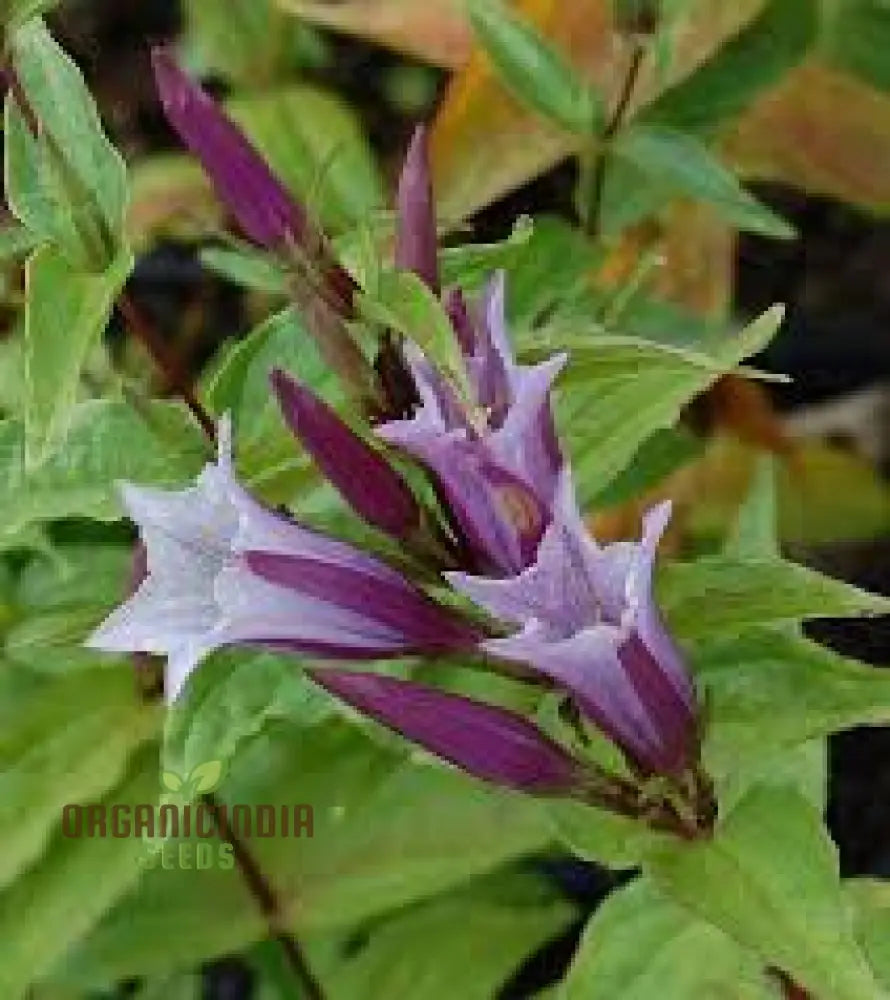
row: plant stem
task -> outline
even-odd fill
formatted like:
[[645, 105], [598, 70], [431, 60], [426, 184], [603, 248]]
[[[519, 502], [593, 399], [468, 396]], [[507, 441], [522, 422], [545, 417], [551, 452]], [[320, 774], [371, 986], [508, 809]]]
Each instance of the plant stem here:
[[220, 838], [231, 845], [235, 863], [249, 892], [267, 923], [270, 935], [281, 947], [289, 968], [300, 987], [300, 996], [310, 1000], [324, 1000], [324, 990], [312, 971], [297, 939], [288, 931], [280, 902], [273, 887], [265, 876], [244, 842], [239, 839], [230, 826], [225, 810], [221, 809], [215, 796], [209, 793], [202, 796], [202, 800], [213, 816]]
[[141, 343], [166, 379], [169, 385], [183, 400], [210, 441], [215, 443], [216, 433], [214, 421], [196, 396], [191, 381], [175, 353], [154, 328], [128, 294], [124, 291], [117, 302], [118, 308], [133, 336]]
[[586, 211], [585, 229], [589, 237], [595, 238], [599, 233], [610, 149], [611, 144], [621, 129], [628, 111], [646, 55], [646, 48], [640, 41], [635, 41], [633, 46], [630, 65], [615, 109], [600, 138], [589, 182], [589, 200]]

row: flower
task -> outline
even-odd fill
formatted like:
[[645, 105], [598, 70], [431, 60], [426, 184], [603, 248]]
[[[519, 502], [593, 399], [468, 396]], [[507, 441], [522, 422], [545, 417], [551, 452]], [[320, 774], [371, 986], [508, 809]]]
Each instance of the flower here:
[[272, 387], [278, 399], [285, 421], [312, 457], [319, 468], [358, 514], [367, 522], [399, 540], [408, 541], [421, 527], [421, 511], [414, 496], [402, 477], [389, 465], [380, 453], [369, 446], [345, 424], [329, 406], [314, 393], [279, 370], [274, 370], [271, 376]]
[[550, 406], [550, 385], [566, 361], [562, 354], [533, 367], [518, 366], [513, 358], [506, 331], [504, 278], [498, 274], [488, 287], [479, 317], [472, 315], [459, 293], [452, 293], [446, 302], [464, 355], [472, 400], [461, 400], [452, 386], [416, 347], [408, 342], [403, 349], [421, 401], [410, 418], [383, 423], [376, 430], [385, 441], [402, 448], [425, 465], [432, 474], [466, 544], [474, 569], [512, 576], [530, 564], [550, 517], [550, 509], [562, 459], [556, 440]]
[[522, 627], [514, 636], [486, 641], [483, 646], [490, 654], [532, 666], [568, 690], [586, 715], [624, 750], [629, 759], [643, 772], [678, 777], [692, 762], [696, 736], [696, 704], [692, 683], [679, 651], [668, 633], [654, 599], [652, 579], [657, 546], [670, 518], [670, 504], [661, 505], [646, 515], [641, 543], [621, 542], [601, 548], [586, 530], [576, 505], [569, 473], [564, 471], [557, 490], [554, 519], [546, 530], [533, 564], [512, 579], [488, 579], [463, 573], [446, 574], [453, 586], [496, 617]]
[[580, 790], [582, 783], [582, 767], [564, 749], [547, 737], [528, 720], [507, 710], [412, 682], [375, 674], [330, 669], [309, 672], [317, 683], [355, 708], [482, 780], [513, 789], [540, 795], [569, 795]]
[[252, 645], [313, 654], [334, 659], [365, 660], [415, 653], [433, 654], [470, 648], [478, 636], [464, 621], [440, 607], [388, 565], [340, 541], [307, 528], [258, 504], [236, 481], [231, 461], [230, 428], [224, 420], [219, 431], [219, 459], [204, 469], [195, 486], [178, 492], [122, 485], [123, 503], [139, 527], [147, 552], [148, 575], [135, 594], [99, 627], [87, 644], [106, 651], [164, 653], [168, 658], [164, 687], [169, 701], [175, 699], [202, 656], [226, 645]]

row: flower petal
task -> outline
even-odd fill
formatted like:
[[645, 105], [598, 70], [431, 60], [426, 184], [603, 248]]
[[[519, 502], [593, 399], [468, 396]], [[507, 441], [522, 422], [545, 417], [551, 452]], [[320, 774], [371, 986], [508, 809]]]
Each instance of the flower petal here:
[[[309, 559], [259, 552], [247, 552], [244, 557], [247, 567], [257, 576], [295, 595], [295, 599], [313, 601], [336, 609], [337, 615], [356, 620], [369, 636], [381, 635], [406, 649], [435, 652], [472, 648], [478, 638], [477, 633], [455, 616], [430, 600], [406, 580], [399, 578], [394, 581], [382, 579], [380, 574], [371, 575], [366, 572]], [[309, 622], [311, 614], [295, 610], [290, 617], [292, 628], [301, 615]]]
[[492, 655], [531, 665], [556, 682], [575, 697], [583, 712], [610, 738], [626, 751], [631, 758], [649, 769], [657, 770], [663, 755], [662, 735], [650, 714], [619, 655], [624, 638], [620, 630], [610, 625], [593, 626], [554, 642], [537, 623], [532, 623], [522, 633], [507, 639], [490, 640], [483, 647]]

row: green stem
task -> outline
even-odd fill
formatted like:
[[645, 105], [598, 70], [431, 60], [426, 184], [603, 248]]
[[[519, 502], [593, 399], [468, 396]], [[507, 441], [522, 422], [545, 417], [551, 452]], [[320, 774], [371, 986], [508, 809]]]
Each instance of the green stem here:
[[623, 126], [646, 57], [646, 47], [638, 41], [633, 44], [630, 65], [618, 101], [611, 117], [597, 141], [590, 165], [585, 169], [582, 181], [587, 194], [584, 216], [584, 227], [588, 236], [595, 239], [599, 234], [610, 150], [613, 141]]

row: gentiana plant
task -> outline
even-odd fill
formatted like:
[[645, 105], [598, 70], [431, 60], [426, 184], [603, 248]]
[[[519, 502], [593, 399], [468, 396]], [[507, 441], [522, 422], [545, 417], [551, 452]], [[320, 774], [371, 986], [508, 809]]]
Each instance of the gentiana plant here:
[[[803, 620], [888, 613], [888, 601], [782, 558], [775, 461], [761, 458], [728, 522], [685, 549], [688, 510], [659, 494], [675, 469], [701, 455], [680, 415], [689, 402], [725, 379], [751, 386], [770, 375], [743, 366], [777, 334], [782, 311], [773, 309], [743, 329], [703, 321], [650, 293], [645, 253], [613, 287], [614, 182], [628, 183], [628, 216], [656, 214], [674, 195], [706, 203], [733, 227], [789, 240], [791, 227], [748, 193], [696, 130], [636, 108], [637, 89], [670, 47], [663, 25], [684, 5], [620, 3], [613, 32], [633, 55], [614, 93], [593, 84], [519, 12], [490, 0], [472, 0], [466, 20], [510, 97], [578, 152], [577, 225], [535, 218], [498, 244], [460, 243], [437, 208], [435, 176], [442, 123], [413, 130], [389, 213], [377, 202], [355, 210], [335, 179], [324, 197], [324, 161], [302, 185], [283, 168], [262, 116], [212, 99], [170, 46], [150, 54], [160, 108], [192, 159], [178, 161], [209, 208], [212, 268], [252, 291], [266, 310], [258, 326], [197, 373], [158, 331], [127, 285], [140, 249], [139, 213], [127, 208], [128, 170], [107, 137], [80, 73], [37, 15], [45, 4], [13, 4], [7, 20], [5, 151], [11, 257], [26, 255], [21, 345], [23, 397], [0, 424], [8, 525], [0, 540], [2, 755], [11, 808], [0, 812], [0, 996], [79, 996], [137, 978], [160, 995], [195, 995], [194, 968], [238, 950], [273, 995], [344, 998], [417, 997], [494, 996], [531, 951], [565, 931], [578, 913], [542, 876], [540, 858], [561, 855], [628, 873], [591, 917], [556, 997], [874, 1000], [890, 996], [886, 937], [890, 900], [885, 883], [842, 881], [836, 848], [825, 826], [825, 740], [839, 730], [890, 721], [890, 680], [877, 670], [830, 652], [804, 636]], [[163, 399], [101, 337], [114, 312], [168, 391]], [[210, 832], [148, 830], [167, 808], [208, 818]], [[193, 47], [216, 70], [227, 62], [195, 26], [210, 14], [187, 8]], [[299, 808], [304, 836], [260, 833], [261, 819]], [[600, 531], [593, 511], [631, 501], [632, 528]], [[279, 7], [237, 3], [231, 17], [283, 24]], [[201, 865], [208, 841], [228, 843], [227, 866]], [[307, 90], [303, 99], [334, 121], [334, 105]], [[746, 39], [730, 38], [736, 67]]]

